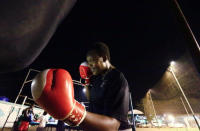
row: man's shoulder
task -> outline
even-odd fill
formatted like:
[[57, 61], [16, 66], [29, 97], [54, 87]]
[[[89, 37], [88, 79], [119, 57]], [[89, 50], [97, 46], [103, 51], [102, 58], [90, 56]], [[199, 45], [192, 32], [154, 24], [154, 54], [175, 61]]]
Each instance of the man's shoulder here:
[[121, 79], [121, 77], [125, 78], [123, 73], [117, 69], [115, 68], [111, 70], [110, 70], [108, 74], [107, 73], [107, 78], [116, 79]]
[[109, 70], [107, 74], [109, 76], [119, 76], [121, 72], [117, 69], [116, 68], [112, 68], [114, 69]]

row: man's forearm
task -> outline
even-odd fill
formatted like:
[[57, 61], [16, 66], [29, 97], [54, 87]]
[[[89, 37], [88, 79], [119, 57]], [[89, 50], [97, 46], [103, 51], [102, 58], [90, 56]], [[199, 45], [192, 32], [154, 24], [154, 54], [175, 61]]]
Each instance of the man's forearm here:
[[80, 126], [86, 131], [118, 131], [119, 125], [120, 127], [120, 122], [114, 118], [106, 116], [93, 113], [89, 112], [87, 112], [87, 114], [84, 120], [81, 124]]

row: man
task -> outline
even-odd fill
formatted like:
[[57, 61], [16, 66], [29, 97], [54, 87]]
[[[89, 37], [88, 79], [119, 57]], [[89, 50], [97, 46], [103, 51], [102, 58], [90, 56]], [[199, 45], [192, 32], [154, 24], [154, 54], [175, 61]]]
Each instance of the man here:
[[86, 85], [86, 90], [87, 98], [89, 99], [90, 103], [89, 107], [89, 111], [95, 113], [102, 115], [102, 120], [101, 118], [102, 123], [107, 116], [111, 119], [115, 119], [115, 124], [120, 125], [119, 130], [123, 130], [130, 131], [132, 130], [128, 123], [127, 117], [129, 108], [129, 88], [128, 83], [126, 79], [122, 73], [113, 66], [110, 61], [110, 54], [108, 46], [104, 43], [100, 42], [93, 44], [92, 46], [87, 53], [87, 57], [86, 57], [88, 64], [88, 65], [91, 70], [93, 75], [90, 79], [90, 83], [88, 87]]
[[70, 74], [67, 70], [61, 69], [47, 69], [38, 73], [36, 77], [33, 80], [31, 86], [32, 95], [35, 102], [42, 108], [47, 111], [50, 115], [59, 120], [61, 120], [72, 126], [79, 126], [85, 131], [119, 131], [117, 130], [131, 131], [131, 128], [128, 124], [129, 95], [129, 91], [128, 84], [123, 74], [112, 66], [110, 62], [110, 56], [108, 47], [102, 43], [97, 43], [88, 51], [87, 56], [87, 60], [91, 69], [93, 76], [91, 80], [90, 86], [88, 88], [87, 95], [90, 101], [90, 110], [86, 112], [85, 106], [84, 106], [74, 99], [74, 93], [73, 82]]
[[39, 126], [38, 126], [36, 131], [45, 131], [46, 124], [48, 121], [48, 116], [46, 111], [44, 111], [42, 116], [40, 116], [38, 120], [39, 120], [40, 124], [39, 122]]
[[32, 121], [32, 117], [34, 116], [33, 110], [34, 104], [31, 104], [30, 107], [27, 108], [22, 111], [22, 119], [20, 124], [18, 128], [19, 131], [28, 131], [29, 123], [30, 122]]

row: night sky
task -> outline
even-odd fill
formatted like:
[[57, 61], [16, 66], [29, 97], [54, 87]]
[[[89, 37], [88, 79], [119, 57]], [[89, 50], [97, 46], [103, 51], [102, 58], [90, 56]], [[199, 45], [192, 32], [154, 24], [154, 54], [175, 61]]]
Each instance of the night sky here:
[[[75, 5], [66, 18], [61, 22], [53, 36], [43, 51], [31, 65], [22, 70], [14, 72], [0, 74], [0, 96], [6, 96], [13, 102], [18, 93], [27, 73], [30, 68], [38, 70], [42, 70], [48, 68], [63, 68], [69, 71], [74, 80], [80, 80], [78, 69], [81, 62], [85, 61], [86, 47], [93, 42], [100, 41], [107, 43], [110, 48], [111, 56], [111, 63], [123, 72], [129, 83], [135, 103], [141, 99], [149, 88], [152, 88], [161, 77], [166, 70], [171, 60], [175, 60], [182, 56], [187, 49], [186, 42], [173, 9], [169, 2], [165, 2], [161, 0], [156, 0], [152, 1], [142, 0], [138, 1], [134, 0], [119, 1], [109, 0], [79, 0]], [[196, 1], [182, 0], [179, 1], [183, 11], [198, 41], [199, 41], [199, 14], [200, 10]], [[27, 85], [27, 89], [21, 94], [30, 96], [30, 85]], [[31, 76], [35, 76], [34, 72]]]

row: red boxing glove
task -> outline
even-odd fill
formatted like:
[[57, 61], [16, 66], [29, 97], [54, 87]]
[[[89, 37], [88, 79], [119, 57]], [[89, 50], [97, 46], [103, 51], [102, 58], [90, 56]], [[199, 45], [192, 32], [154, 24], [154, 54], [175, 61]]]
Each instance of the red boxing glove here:
[[33, 80], [31, 86], [31, 90], [34, 101], [41, 107], [45, 110], [52, 116], [57, 119], [62, 120], [68, 124], [72, 126], [76, 126], [80, 124], [84, 119], [86, 115], [86, 111], [84, 106], [77, 102], [74, 98], [74, 92], [72, 79], [70, 75], [66, 70], [62, 69], [48, 69], [39, 73]]
[[89, 67], [87, 62], [82, 62], [80, 66], [79, 67], [80, 77], [83, 79], [85, 79], [85, 84], [89, 84], [89, 79], [92, 75], [92, 73]]

